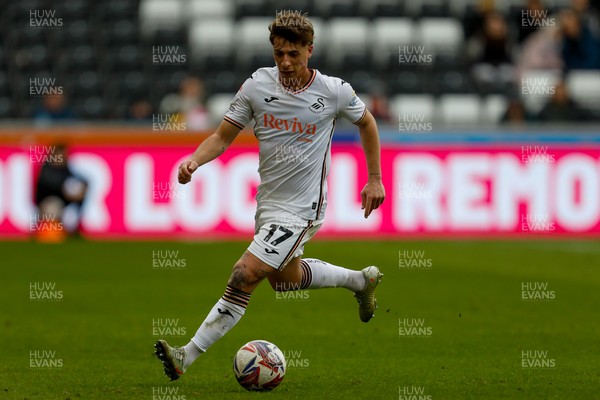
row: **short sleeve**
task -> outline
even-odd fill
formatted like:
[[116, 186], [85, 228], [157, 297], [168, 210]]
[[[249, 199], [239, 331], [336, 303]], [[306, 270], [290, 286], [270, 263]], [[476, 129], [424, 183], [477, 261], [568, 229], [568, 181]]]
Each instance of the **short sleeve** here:
[[252, 77], [248, 78], [239, 89], [231, 103], [224, 117], [225, 120], [242, 129], [252, 120], [253, 114], [253, 110], [251, 104], [251, 95], [255, 84], [255, 80], [256, 72]]
[[366, 106], [356, 94], [350, 84], [342, 80], [339, 87], [338, 106], [338, 114], [354, 124], [358, 124], [364, 117], [366, 113]]

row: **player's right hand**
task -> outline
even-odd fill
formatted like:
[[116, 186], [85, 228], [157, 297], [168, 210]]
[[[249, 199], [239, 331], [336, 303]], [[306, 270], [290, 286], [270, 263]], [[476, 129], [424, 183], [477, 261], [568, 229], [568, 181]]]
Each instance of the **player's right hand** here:
[[178, 172], [178, 180], [180, 184], [186, 184], [191, 181], [192, 175], [194, 171], [198, 168], [198, 164], [192, 160], [188, 160], [180, 164]]

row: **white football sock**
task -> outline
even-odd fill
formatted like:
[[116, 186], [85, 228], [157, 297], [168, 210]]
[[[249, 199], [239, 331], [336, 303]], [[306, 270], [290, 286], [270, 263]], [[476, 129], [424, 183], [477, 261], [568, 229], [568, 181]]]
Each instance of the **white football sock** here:
[[186, 359], [185, 364], [190, 365], [201, 353], [206, 351], [209, 347], [226, 334], [230, 329], [234, 327], [244, 314], [251, 295], [233, 287], [228, 285], [222, 298], [217, 301], [191, 340], [191, 343], [197, 348], [197, 354], [193, 348], [186, 347]]
[[184, 362], [184, 368], [186, 368], [190, 365], [199, 357], [202, 352], [195, 344], [191, 339], [188, 344], [183, 347], [186, 355]]
[[313, 289], [320, 288], [343, 287], [355, 292], [362, 290], [366, 283], [362, 271], [356, 271], [333, 265], [329, 263], [316, 259], [311, 258], [301, 259], [302, 278], [301, 289]]

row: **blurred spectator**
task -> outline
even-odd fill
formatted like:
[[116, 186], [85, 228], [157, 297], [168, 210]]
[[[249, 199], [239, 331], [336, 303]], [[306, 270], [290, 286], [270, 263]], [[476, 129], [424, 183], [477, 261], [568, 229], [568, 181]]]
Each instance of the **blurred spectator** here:
[[468, 51], [475, 64], [473, 70], [474, 75], [478, 81], [490, 83], [495, 82], [499, 80], [506, 83], [512, 82], [514, 70], [510, 53], [512, 46], [508, 33], [507, 23], [503, 15], [499, 13], [493, 12], [486, 16], [482, 33], [471, 39], [468, 45]]
[[564, 61], [564, 66], [567, 71], [573, 69], [596, 69], [600, 68], [600, 43], [597, 38], [593, 35], [590, 28], [582, 23], [576, 11], [572, 9], [567, 9], [560, 12], [560, 28], [562, 36], [562, 57]]
[[385, 93], [385, 86], [378, 82], [372, 85], [371, 94], [367, 97], [363, 99], [366, 103], [369, 110], [375, 118], [379, 121], [385, 122], [389, 122], [391, 117], [389, 110], [388, 99]]
[[43, 98], [41, 103], [34, 112], [33, 119], [39, 122], [62, 121], [74, 119], [75, 115], [73, 111], [69, 106], [67, 102], [66, 95], [58, 96], [47, 96]]
[[544, 23], [543, 19], [548, 11], [544, 6], [541, 0], [528, 0], [523, 12], [516, 15], [517, 19], [516, 24], [519, 28], [518, 39], [518, 43], [523, 43], [526, 38], [531, 34], [537, 31]]
[[515, 97], [509, 100], [506, 112], [504, 114], [501, 119], [501, 123], [509, 125], [522, 125], [534, 121], [534, 116], [528, 112], [525, 106], [519, 98]]
[[390, 120], [390, 115], [388, 105], [387, 97], [380, 93], [373, 93], [371, 100], [371, 104], [369, 109], [372, 114], [376, 119], [386, 122]]
[[593, 119], [593, 115], [590, 111], [580, 107], [570, 98], [566, 85], [564, 81], [559, 81], [556, 86], [554, 94], [552, 97], [539, 113], [538, 118], [540, 121], [547, 122], [553, 121], [558, 122], [585, 122]]
[[126, 117], [128, 121], [135, 122], [151, 122], [152, 120], [153, 107], [149, 101], [142, 99], [141, 100], [137, 100], [131, 103], [127, 111]]
[[203, 103], [204, 99], [204, 86], [202, 81], [195, 77], [188, 77], [183, 79], [180, 85], [180, 89], [178, 94], [170, 94], [164, 97], [160, 104], [159, 108], [161, 113], [175, 114], [177, 113], [183, 116], [183, 121], [189, 129], [194, 130], [210, 129], [210, 119], [207, 111]]
[[[55, 146], [53, 154], [53, 159], [45, 162], [41, 169], [37, 180], [35, 198], [35, 202], [41, 215], [43, 220], [47, 220], [49, 216], [53, 219], [62, 223], [66, 231], [70, 233], [74, 233], [78, 231], [81, 214], [81, 210], [87, 191], [88, 184], [86, 180], [73, 172], [69, 165], [67, 151], [63, 145]], [[48, 234], [51, 232], [42, 232]]]
[[571, 0], [571, 6], [578, 16], [583, 26], [585, 26], [591, 31], [593, 35], [597, 38], [600, 33], [600, 17], [597, 10], [591, 7], [589, 0]]
[[474, 10], [468, 7], [467, 8], [467, 12], [464, 18], [463, 23], [464, 30], [466, 39], [479, 34], [483, 30], [483, 26], [486, 16], [491, 13], [495, 11], [495, 0], [479, 0]]
[[516, 77], [520, 80], [526, 71], [533, 70], [559, 70], [563, 68], [564, 64], [560, 52], [560, 33], [557, 27], [554, 29], [539, 29], [525, 40], [520, 54], [518, 58], [517, 65], [518, 72]]

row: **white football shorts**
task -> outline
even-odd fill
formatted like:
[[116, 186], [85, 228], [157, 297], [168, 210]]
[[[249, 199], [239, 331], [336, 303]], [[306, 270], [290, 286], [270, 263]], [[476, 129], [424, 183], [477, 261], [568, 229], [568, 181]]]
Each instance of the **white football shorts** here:
[[322, 225], [323, 220], [314, 221], [306, 220], [291, 213], [278, 209], [263, 209], [256, 212], [255, 219], [255, 234], [252, 242], [248, 248], [248, 251], [270, 266], [278, 270], [282, 270], [290, 260], [303, 254], [304, 246], [316, 233]]

